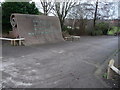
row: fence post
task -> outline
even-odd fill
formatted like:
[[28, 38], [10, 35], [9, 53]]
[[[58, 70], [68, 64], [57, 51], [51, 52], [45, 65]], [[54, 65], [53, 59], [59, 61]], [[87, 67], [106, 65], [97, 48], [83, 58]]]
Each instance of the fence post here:
[[111, 68], [111, 66], [115, 65], [114, 64], [114, 60], [112, 58], [109, 62], [107, 74], [107, 79], [111, 79], [113, 74], [113, 72]]

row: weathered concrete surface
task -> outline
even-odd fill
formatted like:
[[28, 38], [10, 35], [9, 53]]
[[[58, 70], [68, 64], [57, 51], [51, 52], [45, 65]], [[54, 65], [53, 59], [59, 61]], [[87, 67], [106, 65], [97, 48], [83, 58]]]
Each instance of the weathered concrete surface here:
[[56, 42], [63, 41], [62, 33], [61, 30], [60, 23], [58, 18], [54, 16], [50, 16], [38, 15], [20, 14], [12, 14], [11, 17], [11, 24], [13, 27], [13, 32], [14, 32], [12, 36], [20, 37], [24, 37], [25, 39], [25, 40], [24, 44], [26, 45], [39, 44], [48, 43], [52, 43]]
[[70, 42], [64, 42], [53, 44], [30, 46], [20, 46], [22, 47], [16, 46], [16, 47], [4, 45], [3, 48], [3, 65], [2, 69], [3, 79], [3, 86], [6, 87], [15, 87], [24, 88], [24, 87], [31, 88], [29, 87], [36, 88], [55, 88], [53, 87], [62, 88], [103, 88], [108, 87], [108, 86], [99, 80], [94, 73], [114, 51], [117, 49], [118, 45], [118, 38], [113, 36], [99, 36], [97, 37], [80, 37], [82, 38], [78, 41]]

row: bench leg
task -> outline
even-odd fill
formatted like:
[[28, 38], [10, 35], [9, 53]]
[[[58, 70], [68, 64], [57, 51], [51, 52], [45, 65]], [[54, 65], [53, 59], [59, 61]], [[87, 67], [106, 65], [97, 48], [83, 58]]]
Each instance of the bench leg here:
[[11, 39], [11, 45], [13, 45], [13, 41]]
[[14, 45], [14, 40], [11, 40], [11, 45], [15, 46]]
[[14, 47], [16, 45], [16, 41], [14, 39]]
[[19, 45], [21, 46], [21, 42], [22, 43], [20, 39], [19, 41]]

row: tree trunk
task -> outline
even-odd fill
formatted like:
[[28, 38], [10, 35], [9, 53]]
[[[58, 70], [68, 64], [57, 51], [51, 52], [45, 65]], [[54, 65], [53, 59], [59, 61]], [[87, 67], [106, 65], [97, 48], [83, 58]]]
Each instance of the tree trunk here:
[[95, 30], [96, 20], [97, 14], [98, 4], [98, 0], [96, 2], [96, 6], [95, 10], [94, 19], [93, 26]]

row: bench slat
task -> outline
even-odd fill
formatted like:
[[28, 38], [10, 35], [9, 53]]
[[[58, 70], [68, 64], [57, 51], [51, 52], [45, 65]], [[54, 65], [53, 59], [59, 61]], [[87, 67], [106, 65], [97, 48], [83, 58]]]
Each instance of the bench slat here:
[[25, 40], [25, 38], [18, 38], [14, 39], [10, 38], [0, 38], [0, 40]]

